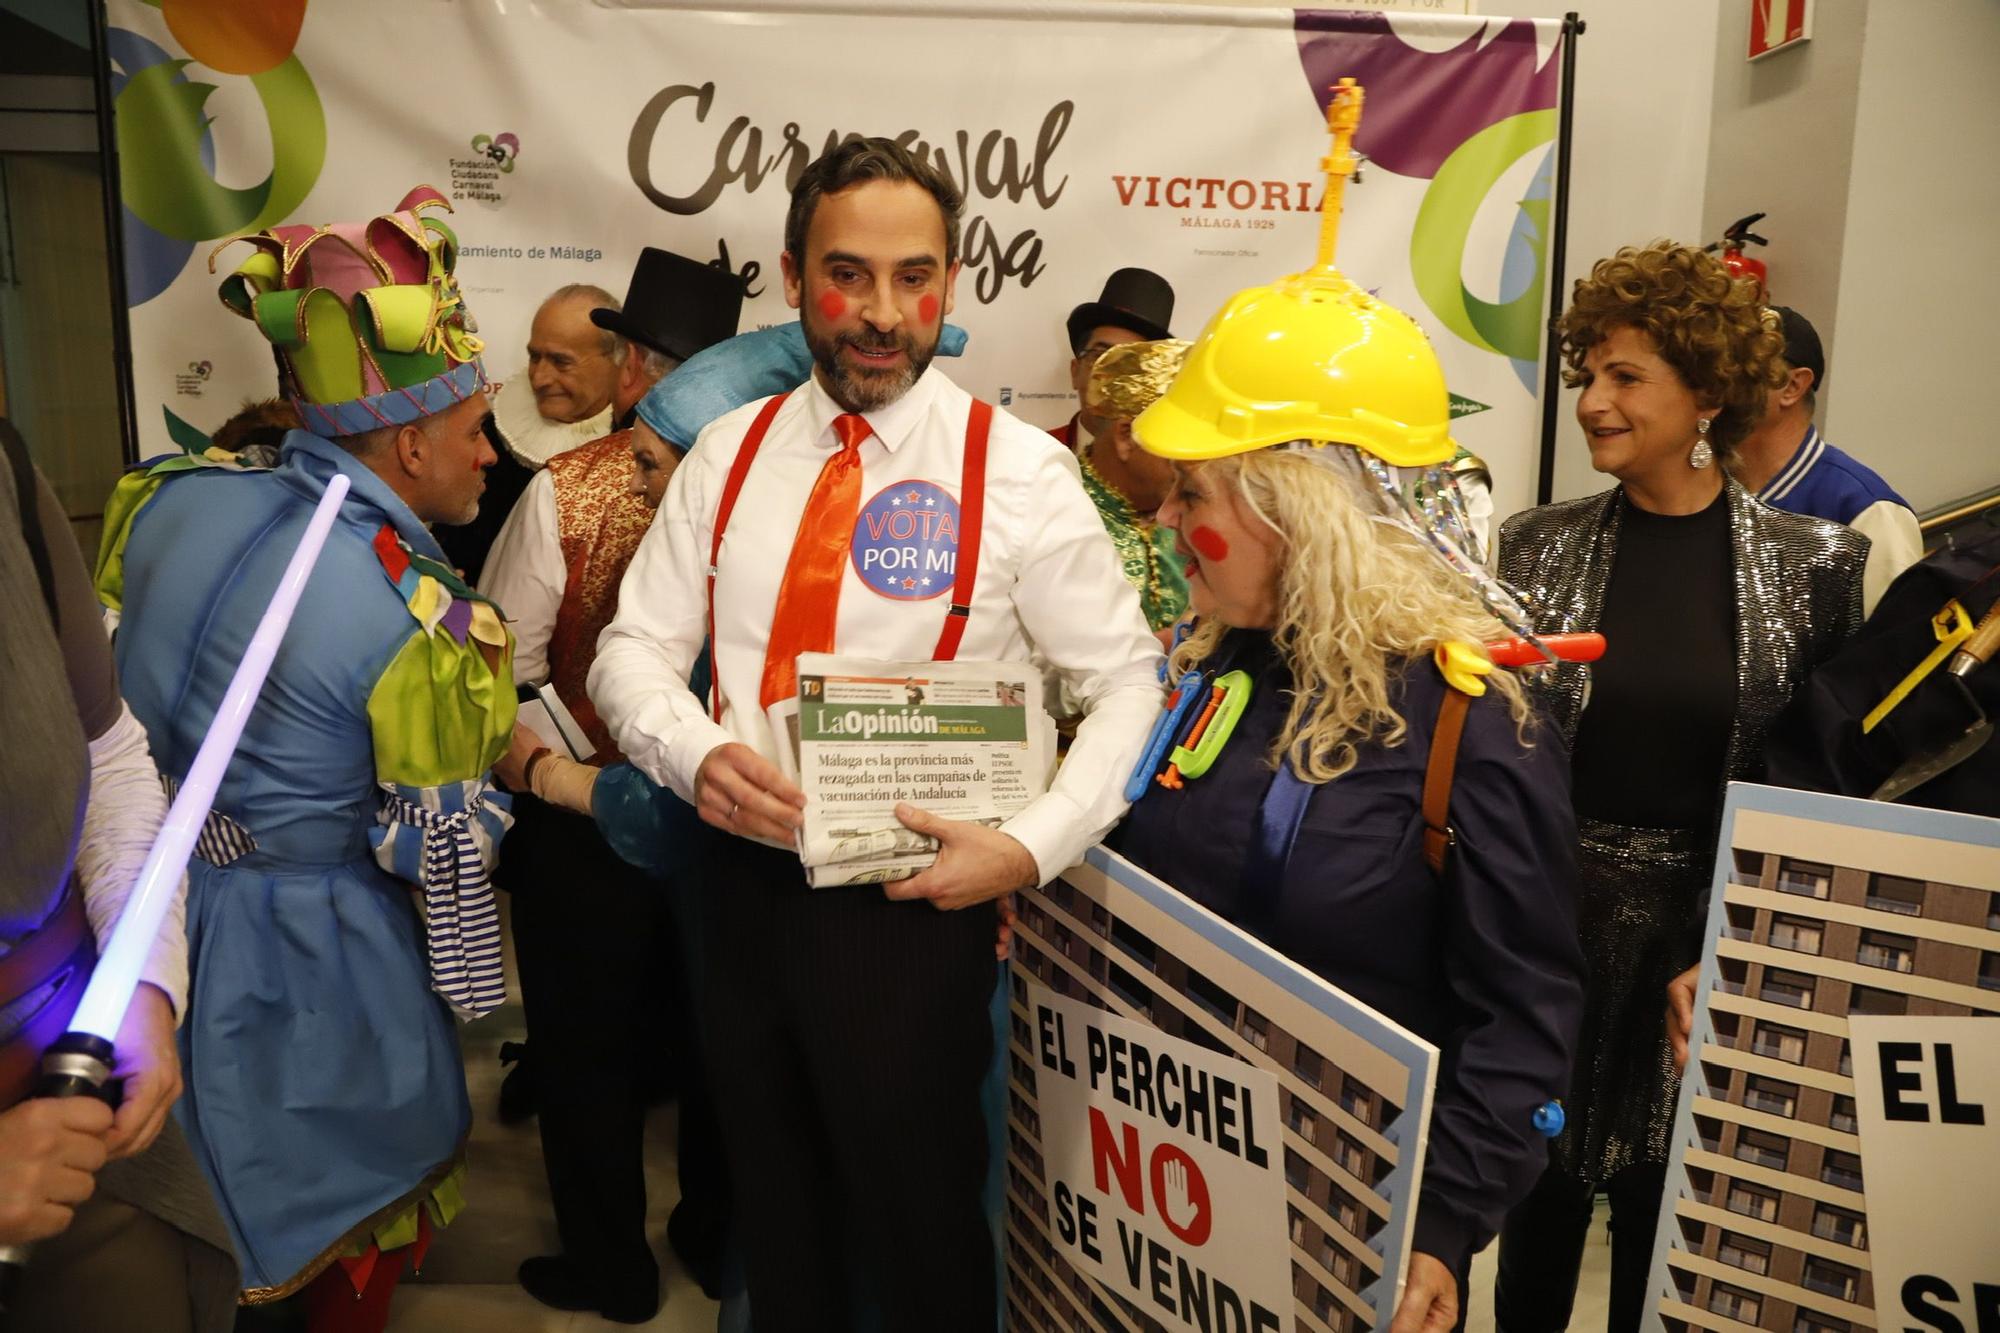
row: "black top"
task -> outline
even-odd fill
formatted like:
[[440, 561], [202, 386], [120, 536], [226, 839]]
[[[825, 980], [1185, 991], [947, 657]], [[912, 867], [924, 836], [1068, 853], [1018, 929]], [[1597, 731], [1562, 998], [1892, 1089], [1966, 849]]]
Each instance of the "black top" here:
[[[1573, 1044], [1581, 1013], [1583, 969], [1574, 913], [1574, 829], [1566, 750], [1554, 728], [1541, 725], [1524, 748], [1505, 703], [1492, 694], [1472, 704], [1462, 738], [1449, 816], [1457, 838], [1442, 881], [1432, 876], [1422, 857], [1421, 795], [1430, 744], [1445, 686], [1432, 665], [1413, 664], [1394, 694], [1409, 731], [1400, 746], [1363, 745], [1355, 769], [1313, 789], [1263, 937], [1280, 952], [1440, 1047], [1442, 1053], [1414, 1244], [1455, 1268], [1494, 1234], [1505, 1211], [1522, 1198], [1545, 1164], [1546, 1142], [1531, 1126], [1535, 1108], [1567, 1093]], [[1267, 634], [1235, 631], [1225, 640], [1214, 667], [1240, 666], [1254, 677], [1250, 705], [1211, 770], [1174, 792], [1153, 784], [1107, 841], [1113, 848], [1218, 914], [1240, 923], [1252, 908], [1242, 882], [1273, 770], [1265, 757], [1287, 714], [1292, 679]]]
[[1604, 658], [1591, 669], [1590, 696], [1577, 724], [1573, 779], [1576, 812], [1585, 818], [1638, 827], [1698, 829], [1714, 824], [1717, 780], [1725, 770], [1738, 693], [1733, 578], [1726, 499], [1722, 494], [1697, 514], [1667, 517], [1627, 503], [1612, 572], [1607, 580], [1600, 628], [1608, 643]]

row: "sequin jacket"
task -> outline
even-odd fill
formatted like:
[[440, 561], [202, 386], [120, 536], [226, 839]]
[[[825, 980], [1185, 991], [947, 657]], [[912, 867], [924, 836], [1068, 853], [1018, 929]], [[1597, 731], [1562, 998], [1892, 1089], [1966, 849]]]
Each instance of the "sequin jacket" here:
[[[1832, 655], [1860, 627], [1867, 539], [1836, 523], [1773, 510], [1726, 479], [1734, 583], [1738, 706], [1716, 795], [1717, 817], [1727, 782], [1761, 779], [1765, 740], [1777, 715], [1812, 670]], [[1501, 527], [1497, 570], [1527, 598], [1538, 632], [1592, 632], [1601, 627], [1605, 587], [1615, 561], [1626, 502], [1620, 487], [1596, 495], [1542, 506], [1514, 516]], [[1543, 675], [1542, 704], [1571, 742], [1589, 693], [1589, 666], [1565, 662]]]

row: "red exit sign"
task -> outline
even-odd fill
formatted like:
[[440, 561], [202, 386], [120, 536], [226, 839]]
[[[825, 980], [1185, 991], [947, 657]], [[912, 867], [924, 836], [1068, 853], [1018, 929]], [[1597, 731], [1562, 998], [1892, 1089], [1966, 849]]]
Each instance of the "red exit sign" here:
[[1810, 38], [1813, 0], [1753, 0], [1750, 10], [1750, 27], [1747, 59], [1754, 61], [1786, 48], [1802, 43]]

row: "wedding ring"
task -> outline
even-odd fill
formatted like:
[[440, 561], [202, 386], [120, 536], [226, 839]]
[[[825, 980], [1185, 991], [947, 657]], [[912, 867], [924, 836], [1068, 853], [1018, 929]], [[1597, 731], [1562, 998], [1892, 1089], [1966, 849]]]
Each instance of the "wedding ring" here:
[[733, 803], [728, 816], [728, 822], [734, 822], [738, 811], [740, 808], [740, 802]]

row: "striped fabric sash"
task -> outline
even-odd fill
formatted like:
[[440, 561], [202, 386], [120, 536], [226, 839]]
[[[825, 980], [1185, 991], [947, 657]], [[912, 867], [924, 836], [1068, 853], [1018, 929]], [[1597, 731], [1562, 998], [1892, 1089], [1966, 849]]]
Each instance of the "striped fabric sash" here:
[[431, 986], [462, 1018], [477, 1018], [506, 1002], [498, 911], [481, 842], [497, 842], [497, 834], [481, 825], [489, 798], [475, 797], [472, 804], [449, 811], [427, 808], [398, 792], [385, 792], [381, 817], [391, 830], [419, 833], [421, 841], [415, 875], [406, 875], [419, 884], [423, 899]]
[[[219, 869], [257, 850], [258, 844], [246, 827], [225, 814], [211, 809], [197, 836], [194, 855]], [[176, 799], [180, 785], [178, 779], [162, 774], [161, 781], [169, 806]]]

